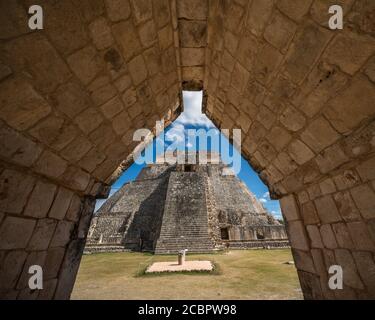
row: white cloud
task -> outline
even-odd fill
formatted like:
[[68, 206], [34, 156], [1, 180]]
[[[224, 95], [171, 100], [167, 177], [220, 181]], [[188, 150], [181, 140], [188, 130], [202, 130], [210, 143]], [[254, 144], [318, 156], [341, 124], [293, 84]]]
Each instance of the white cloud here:
[[271, 193], [267, 192], [263, 194], [262, 198], [269, 199], [270, 198], [270, 194]]
[[196, 92], [190, 91], [183, 91], [184, 112], [176, 119], [175, 123], [177, 124], [197, 126], [208, 127], [206, 128], [214, 127], [213, 123], [207, 118], [205, 114], [202, 113], [202, 102], [203, 92], [201, 91]]
[[260, 198], [259, 201], [262, 203], [267, 203], [268, 201], [268, 200], [264, 198]]
[[171, 142], [173, 141], [180, 142], [184, 141], [185, 133], [185, 128], [182, 124], [174, 123], [165, 135], [165, 140]]

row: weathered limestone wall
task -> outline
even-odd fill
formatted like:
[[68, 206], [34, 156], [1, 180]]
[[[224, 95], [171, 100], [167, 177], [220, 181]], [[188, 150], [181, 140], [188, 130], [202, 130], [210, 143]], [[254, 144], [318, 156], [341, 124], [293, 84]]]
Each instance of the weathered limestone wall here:
[[[147, 1], [143, 0], [96, 0], [38, 1], [44, 10], [44, 29], [32, 32], [28, 27], [28, 7], [35, 2], [0, 0], [0, 242], [0, 297], [34, 299], [69, 298], [84, 245], [96, 198], [106, 196], [106, 185], [112, 181], [112, 174], [133, 150], [136, 144], [132, 139], [133, 130], [144, 127], [153, 128], [156, 120], [164, 118], [167, 124], [175, 118], [180, 102], [180, 82], [177, 68], [174, 33], [177, 26], [172, 24], [173, 11], [168, 0]], [[28, 267], [34, 264], [43, 266], [45, 290], [31, 292], [28, 288]]]
[[[375, 298], [375, 170], [374, 145], [375, 83], [375, 47], [374, 2], [365, 0], [338, 2], [345, 10], [344, 31], [328, 29], [328, 9], [333, 1], [311, 0], [255, 0], [250, 1], [210, 1], [208, 24], [208, 45], [206, 52], [205, 86], [208, 98], [206, 112], [217, 125], [225, 129], [241, 128], [243, 136], [243, 153], [268, 186], [274, 198], [281, 198], [282, 209], [288, 224], [289, 235], [305, 298]], [[331, 291], [327, 289], [329, 265], [340, 264], [344, 269], [344, 290]]]

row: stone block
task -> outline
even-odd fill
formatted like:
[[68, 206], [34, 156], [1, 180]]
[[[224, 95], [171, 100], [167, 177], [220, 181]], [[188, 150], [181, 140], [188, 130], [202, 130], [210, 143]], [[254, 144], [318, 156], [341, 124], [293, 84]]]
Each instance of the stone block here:
[[253, 67], [254, 78], [258, 80], [260, 83], [264, 84], [268, 83], [275, 73], [279, 66], [283, 58], [279, 51], [267, 43], [260, 48], [255, 61]]
[[103, 1], [104, 0], [73, 0], [73, 2], [79, 9], [85, 21], [89, 22], [93, 20], [98, 17], [103, 15], [105, 10], [105, 5]]
[[70, 221], [77, 222], [79, 219], [81, 214], [82, 208], [82, 203], [81, 198], [77, 195], [74, 194], [72, 199], [68, 210], [65, 218]]
[[364, 71], [365, 73], [372, 82], [375, 82], [375, 56], [371, 58], [370, 59], [367, 64]]
[[94, 107], [90, 107], [92, 108], [87, 109], [80, 114], [75, 118], [75, 121], [80, 129], [86, 134], [88, 134], [98, 127], [103, 121], [104, 119], [100, 112]]
[[149, 20], [144, 24], [140, 26], [138, 32], [139, 32], [140, 40], [143, 46], [147, 48], [148, 47], [152, 46], [155, 42], [157, 38], [157, 36], [155, 24], [153, 20]]
[[227, 30], [229, 30], [234, 33], [239, 32], [242, 28], [244, 20], [245, 12], [244, 8], [242, 6], [235, 4], [237, 3], [231, 2], [228, 6], [224, 8], [225, 19], [224, 20], [224, 25]]
[[353, 251], [352, 254], [356, 263], [357, 269], [358, 267], [359, 274], [363, 280], [370, 294], [373, 295], [375, 294], [375, 266], [373, 258], [370, 252], [361, 252]]
[[331, 178], [328, 178], [326, 179], [319, 184], [320, 188], [323, 195], [328, 194], [334, 193], [336, 190], [335, 184]]
[[337, 224], [332, 224], [332, 228], [339, 247], [341, 248], [348, 249], [354, 249], [354, 245], [352, 240], [348, 229], [346, 224], [344, 223], [335, 223]]
[[250, 77], [250, 74], [243, 66], [238, 63], [236, 63], [234, 67], [233, 73], [232, 76], [231, 84], [240, 94], [243, 93], [248, 82]]
[[311, 273], [315, 273], [315, 269], [311, 254], [303, 251], [297, 250], [294, 248], [292, 248], [292, 252], [296, 267], [299, 270], [305, 271]]
[[368, 185], [364, 184], [350, 190], [352, 196], [354, 201], [359, 209], [362, 216], [366, 219], [371, 219], [375, 217], [375, 193]]
[[333, 200], [332, 196], [328, 195], [326, 195], [320, 198], [319, 198], [314, 201], [317, 211], [321, 221], [324, 223], [328, 223], [337, 222], [341, 221], [341, 217]]
[[201, 48], [180, 48], [181, 60], [181, 65], [184, 66], [200, 66], [204, 65], [205, 59], [205, 49]]
[[142, 55], [139, 55], [130, 61], [128, 66], [130, 75], [132, 77], [133, 81], [134, 84], [137, 85], [146, 80], [148, 73], [144, 59]]
[[[239, 45], [239, 38], [234, 34], [232, 32], [226, 31], [224, 34], [224, 45], [228, 52], [234, 56], [236, 53], [237, 48]], [[248, 70], [251, 69], [249, 64], [249, 66], [247, 66], [241, 62], [245, 60], [242, 58], [242, 54], [239, 53], [238, 55], [238, 59], [242, 65], [243, 64]]]
[[300, 21], [308, 12], [313, 1], [314, 0], [302, 0], [297, 2], [297, 1], [284, 0], [281, 0], [277, 1], [277, 6], [281, 11], [292, 19], [296, 21]]
[[62, 150], [61, 155], [70, 162], [76, 162], [81, 159], [84, 155], [88, 153], [89, 151], [93, 146], [91, 142], [86, 138], [82, 136], [80, 136], [71, 143], [65, 148]]
[[270, 130], [276, 120], [276, 116], [275, 116], [274, 112], [273, 112], [265, 106], [263, 105], [258, 109], [258, 113], [256, 117], [256, 121], [257, 119], [266, 129]]
[[253, 0], [248, 10], [248, 15], [246, 21], [246, 26], [254, 35], [259, 36], [263, 33], [264, 28], [269, 21], [270, 20], [274, 4], [274, 1], [270, 0]]
[[177, 1], [177, 14], [178, 18], [182, 18], [190, 20], [206, 20], [208, 15], [208, 1], [204, 0], [180, 0], [182, 1]]
[[152, 0], [130, 0], [132, 7], [133, 17], [136, 24], [139, 24], [148, 20], [153, 17], [152, 16]]
[[0, 127], [0, 154], [9, 161], [18, 164], [22, 166], [29, 167], [34, 163], [42, 152], [42, 148], [34, 142], [9, 127], [4, 125]]
[[168, 25], [166, 26], [160, 30], [159, 29], [158, 35], [160, 50], [163, 51], [169, 48], [173, 43], [173, 33], [172, 29], [170, 25]]
[[58, 274], [65, 252], [65, 248], [61, 247], [58, 247], [54, 248], [50, 248], [47, 252], [47, 254], [44, 266], [45, 271], [44, 272], [44, 276], [45, 280], [55, 278], [59, 275]]
[[92, 90], [91, 96], [92, 100], [96, 106], [99, 106], [105, 103], [117, 95], [117, 91], [115, 87], [111, 84], [107, 84], [93, 91]]
[[170, 10], [168, 0], [153, 0], [153, 9], [154, 19], [159, 29], [160, 28], [164, 26], [171, 21], [170, 14]]
[[335, 236], [333, 232], [330, 224], [325, 224], [320, 227], [320, 231], [323, 243], [325, 248], [332, 249], [336, 249], [337, 247], [337, 242]]
[[126, 61], [130, 60], [133, 57], [142, 49], [142, 47], [137, 35], [137, 32], [134, 26], [130, 20], [126, 21], [122, 21], [112, 26], [112, 32], [115, 38], [121, 49], [122, 54]]
[[124, 108], [123, 104], [120, 99], [116, 96], [100, 107], [104, 115], [107, 119], [111, 119], [122, 111]]
[[12, 69], [8, 66], [0, 62], [0, 81], [4, 80], [5, 79], [13, 73]]
[[306, 129], [301, 133], [301, 137], [302, 141], [308, 145], [312, 150], [318, 153], [325, 148], [332, 144], [340, 138], [340, 136], [330, 125], [327, 120], [322, 117], [316, 119], [308, 125]]
[[124, 111], [117, 115], [112, 124], [114, 129], [116, 133], [120, 135], [125, 133], [131, 126], [131, 119], [127, 111], [125, 109]]
[[292, 137], [287, 130], [283, 129], [282, 127], [274, 126], [271, 131], [269, 135], [267, 137], [268, 141], [274, 146], [276, 150], [280, 152], [290, 141]]
[[30, 241], [27, 248], [29, 250], [46, 250], [48, 247], [53, 235], [54, 234], [57, 223], [54, 219], [39, 219], [37, 223], [34, 231]]
[[47, 215], [53, 201], [57, 187], [53, 184], [40, 181], [38, 181], [35, 186], [31, 195], [29, 199], [23, 214], [26, 216], [38, 218], [43, 218], [47, 217]]
[[[374, 85], [368, 81], [366, 77], [362, 75], [357, 75], [352, 81], [348, 88], [336, 97], [330, 101], [324, 113], [327, 118], [338, 132], [343, 133], [349, 133], [360, 124], [361, 121], [368, 119], [374, 114], [373, 102], [375, 99], [375, 94]], [[353, 105], [357, 106], [353, 109]]]
[[283, 152], [280, 152], [277, 157], [274, 161], [274, 165], [285, 175], [288, 175], [295, 171], [297, 168], [297, 166], [295, 162], [291, 159], [287, 153]]
[[298, 207], [294, 196], [293, 195], [289, 195], [289, 196], [284, 197], [280, 200], [280, 204], [282, 211], [283, 215], [285, 216], [287, 221], [290, 221], [299, 220]]
[[131, 80], [130, 76], [126, 74], [117, 79], [114, 83], [115, 87], [119, 90], [117, 91], [123, 92], [131, 86]]
[[1, 264], [0, 269], [0, 279], [1, 289], [9, 289], [14, 288], [21, 272], [27, 256], [26, 252], [22, 250], [13, 250], [8, 253], [5, 257]]
[[95, 46], [100, 50], [108, 48], [113, 44], [114, 40], [112, 35], [111, 30], [106, 19], [102, 17], [101, 17], [92, 22], [89, 26], [90, 34]]
[[55, 219], [60, 220], [64, 219], [65, 216], [70, 204], [71, 200], [73, 196], [73, 192], [63, 187], [60, 187], [52, 206], [49, 212], [48, 216]]
[[106, 159], [106, 156], [96, 148], [93, 148], [79, 161], [78, 165], [82, 168], [89, 172], [91, 172]]
[[353, 76], [364, 64], [375, 51], [375, 41], [372, 37], [364, 35], [359, 35], [353, 32], [346, 32], [338, 35], [332, 42], [326, 50], [323, 57], [328, 63], [339, 66], [341, 70]]
[[313, 201], [311, 201], [304, 203], [301, 207], [301, 213], [303, 220], [306, 225], [317, 224], [320, 222], [319, 218], [316, 211]]
[[67, 58], [68, 63], [70, 67], [77, 77], [81, 80], [83, 84], [87, 85], [96, 77], [98, 73], [102, 70], [103, 66], [102, 62], [96, 50], [93, 46], [88, 46], [76, 52]]
[[131, 9], [130, 7], [129, 0], [105, 0], [105, 4], [108, 16], [110, 20], [116, 22], [121, 20], [125, 20], [130, 17], [131, 13]]
[[324, 247], [319, 230], [317, 226], [313, 225], [307, 225], [306, 228], [308, 235], [310, 239], [311, 247], [314, 248], [322, 248]]
[[83, 86], [76, 82], [71, 81], [59, 87], [52, 97], [53, 100], [58, 110], [62, 112], [70, 118], [74, 118], [78, 114], [89, 107], [92, 103], [90, 99]]
[[[51, 111], [51, 107], [44, 99], [44, 98], [37, 93], [32, 86], [23, 80], [17, 78], [13, 78], [1, 83], [0, 90], [0, 99], [2, 107], [0, 110], [0, 118], [2, 119], [12, 127], [21, 131], [29, 128], [48, 115]], [[17, 92], [17, 94], [13, 93]]]
[[306, 78], [296, 95], [292, 99], [294, 104], [303, 112], [308, 116], [311, 117], [315, 116], [326, 104], [329, 100], [339, 94], [346, 84], [348, 80], [348, 76], [339, 71], [337, 67], [331, 66], [325, 63], [319, 63], [310, 73]]
[[349, 160], [348, 156], [344, 153], [343, 149], [337, 144], [335, 144], [325, 149], [324, 151], [317, 155], [315, 161], [318, 166], [321, 173], [325, 174], [335, 169]]
[[334, 178], [335, 185], [337, 186], [338, 190], [344, 190], [355, 186], [361, 183], [361, 180], [358, 174], [354, 170], [348, 169], [343, 172], [343, 173], [336, 176]]
[[364, 223], [360, 221], [358, 222], [351, 222], [347, 224], [349, 231], [350, 234], [355, 246], [358, 250], [373, 251], [375, 251], [375, 245], [373, 241], [372, 240], [365, 223]]
[[180, 44], [181, 47], [190, 47], [194, 48], [205, 47], [207, 42], [206, 37], [206, 30], [207, 26], [205, 21], [199, 21], [179, 20]]
[[[14, 67], [14, 71], [25, 71], [32, 77], [33, 87], [43, 94], [49, 94], [55, 90], [60, 85], [68, 81], [72, 74], [67, 65], [51, 43], [39, 32], [34, 32], [25, 37], [20, 37], [12, 41], [8, 42], [2, 46], [2, 55], [4, 58], [4, 62]], [[22, 91], [18, 88], [17, 92], [22, 93]], [[26, 91], [23, 95], [27, 96]]]
[[289, 144], [288, 149], [289, 156], [298, 164], [301, 165], [312, 159], [314, 157], [314, 153], [302, 142], [299, 140], [294, 140]]
[[60, 157], [51, 152], [47, 150], [43, 152], [41, 156], [38, 160], [34, 169], [38, 172], [47, 176], [55, 178], [59, 177], [65, 170], [67, 166], [67, 162]]
[[353, 221], [358, 220], [360, 219], [360, 215], [353, 201], [349, 191], [342, 191], [344, 192], [339, 192], [335, 194], [334, 195], [334, 199], [336, 203], [339, 212], [344, 221]]
[[146, 64], [148, 71], [151, 76], [159, 73], [161, 68], [161, 56], [159, 50], [154, 47], [153, 47], [143, 52], [143, 54]]
[[74, 223], [73, 222], [65, 221], [59, 221], [57, 225], [55, 232], [51, 241], [50, 246], [51, 248], [58, 247], [63, 247], [68, 244], [69, 241], [74, 227]]
[[66, 185], [66, 186], [74, 190], [81, 191], [85, 191], [85, 190], [89, 184], [90, 180], [90, 175], [82, 170], [72, 166], [69, 166], [65, 171], [62, 177], [61, 176], [62, 180]]
[[[306, 23], [297, 33], [294, 39], [290, 50], [289, 50], [285, 64], [285, 72], [295, 84], [299, 83], [303, 80], [310, 70], [315, 61], [318, 59], [332, 35], [328, 30], [319, 27], [311, 23]], [[297, 3], [301, 3], [305, 1], [300, 1]], [[288, 1], [288, 5], [292, 4]], [[311, 2], [313, 0], [307, 0]]]
[[22, 174], [16, 171], [6, 169], [1, 173], [0, 180], [0, 186], [1, 194], [3, 195], [0, 199], [0, 210], [4, 212], [19, 214], [21, 213], [32, 190], [34, 186], [35, 180], [33, 177]]
[[290, 242], [293, 249], [299, 249], [301, 250], [308, 251], [310, 247], [309, 244], [308, 238], [303, 223], [300, 221], [288, 221], [287, 229]]
[[43, 289], [39, 294], [37, 298], [39, 300], [52, 300], [54, 295], [55, 290], [57, 285], [57, 279], [50, 279], [52, 280], [45, 281], [43, 285]]
[[[49, 146], [53, 147], [55, 141], [58, 141], [64, 130], [64, 120], [62, 117], [58, 117], [51, 115], [41, 121], [35, 126], [29, 130], [30, 135], [37, 139], [39, 141]], [[67, 139], [68, 144], [71, 140]], [[34, 147], [37, 149], [37, 146]]]
[[357, 170], [363, 182], [364, 181], [365, 182], [369, 180], [375, 180], [375, 157], [373, 157], [370, 159], [365, 161], [358, 166], [357, 166], [356, 170]]
[[289, 105], [286, 108], [280, 116], [280, 121], [287, 129], [291, 131], [296, 132], [303, 128], [305, 126], [306, 120], [304, 116], [297, 110], [293, 107]]
[[356, 266], [353, 258], [349, 251], [345, 249], [337, 249], [335, 250], [335, 254], [337, 261], [338, 265], [340, 265], [343, 269], [343, 273], [345, 276], [343, 277], [344, 285], [346, 285], [352, 288], [363, 290], [364, 288], [363, 284], [359, 276], [359, 273]]
[[0, 250], [19, 249], [25, 249], [33, 233], [34, 228], [36, 224], [36, 220], [9, 216], [6, 216], [1, 226], [0, 231]]
[[48, 35], [60, 53], [69, 54], [80, 48], [88, 42], [88, 38], [86, 32], [85, 27], [81, 20], [79, 12], [72, 2], [45, 2], [43, 5], [43, 9], [54, 19], [46, 19], [44, 27]]
[[285, 53], [285, 52], [297, 29], [297, 25], [292, 21], [276, 11], [270, 23], [265, 30], [264, 35], [265, 39], [271, 44], [280, 50]]

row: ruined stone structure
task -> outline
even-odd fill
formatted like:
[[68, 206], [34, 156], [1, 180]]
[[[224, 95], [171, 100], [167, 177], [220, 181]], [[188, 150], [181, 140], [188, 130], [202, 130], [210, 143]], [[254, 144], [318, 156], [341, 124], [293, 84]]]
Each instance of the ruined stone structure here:
[[233, 175], [225, 175], [226, 166], [220, 160], [218, 155], [210, 154], [209, 164], [200, 164], [198, 153], [194, 164], [170, 165], [166, 162], [150, 165], [142, 170], [139, 177], [134, 181], [126, 184], [109, 199], [98, 211], [91, 224], [86, 245], [86, 252], [127, 250], [156, 252], [160, 254], [167, 253], [176, 253], [180, 250], [187, 249], [191, 252], [203, 253], [228, 247], [241, 248], [256, 248], [288, 246], [285, 228], [266, 211], [262, 205], [240, 180]]
[[[305, 297], [310, 299], [375, 298], [375, 157], [374, 152], [375, 116], [375, 2], [371, 0], [137, 0], [95, 0], [37, 1], [44, 9], [44, 29], [32, 31], [28, 27], [28, 8], [33, 2], [28, 0], [0, 1], [0, 297], [11, 299], [66, 299], [70, 296], [97, 198], [105, 197], [111, 183], [131, 162], [131, 155], [138, 142], [131, 141], [134, 130], [142, 127], [153, 128], [156, 119], [164, 119], [168, 125], [182, 111], [181, 89], [205, 89], [205, 112], [219, 128], [242, 128], [242, 153], [269, 187], [273, 198], [280, 199], [294, 258]], [[44, 271], [44, 290], [30, 291], [27, 284], [29, 265], [40, 264]], [[331, 4], [341, 4], [344, 10], [344, 30], [328, 29], [328, 9]], [[340, 264], [344, 271], [344, 289], [333, 291], [328, 288], [328, 267]]]

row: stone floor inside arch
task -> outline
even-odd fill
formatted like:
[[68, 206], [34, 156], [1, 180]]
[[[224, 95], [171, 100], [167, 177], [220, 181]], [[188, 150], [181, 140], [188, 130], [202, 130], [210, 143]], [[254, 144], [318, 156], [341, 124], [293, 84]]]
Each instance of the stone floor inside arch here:
[[[142, 127], [155, 131], [155, 121], [173, 122], [183, 109], [182, 90], [205, 90], [203, 110], [219, 129], [242, 130], [242, 153], [269, 188], [272, 198], [280, 200], [295, 263], [305, 299], [375, 299], [375, 2], [371, 0], [111, 0], [39, 0], [37, 6], [30, 0], [0, 0], [0, 299], [69, 299], [82, 255], [96, 200], [107, 197], [110, 186], [133, 161], [133, 156], [146, 142], [133, 141], [133, 133]], [[43, 290], [30, 289], [29, 268], [36, 265], [43, 269]], [[343, 289], [332, 289], [329, 285], [331, 266], [342, 268]]]

